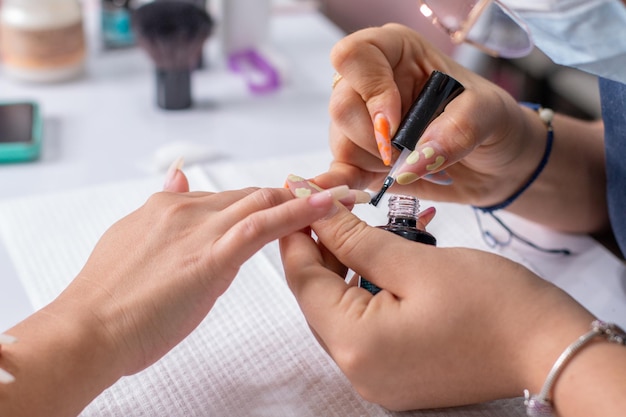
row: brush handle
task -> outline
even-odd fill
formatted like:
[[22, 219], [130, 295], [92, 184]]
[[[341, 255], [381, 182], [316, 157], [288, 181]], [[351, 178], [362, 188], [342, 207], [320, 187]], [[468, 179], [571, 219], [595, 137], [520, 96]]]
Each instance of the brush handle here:
[[157, 103], [159, 107], [168, 110], [176, 110], [189, 108], [192, 104], [191, 91], [191, 70], [170, 70], [156, 69], [157, 95]]

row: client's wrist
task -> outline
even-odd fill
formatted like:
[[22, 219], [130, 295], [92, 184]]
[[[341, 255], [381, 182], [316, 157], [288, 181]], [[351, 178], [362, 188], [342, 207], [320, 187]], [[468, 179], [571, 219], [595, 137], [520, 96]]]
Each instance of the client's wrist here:
[[59, 338], [65, 348], [60, 352], [68, 359], [66, 365], [70, 375], [75, 374], [76, 381], [82, 378], [90, 381], [94, 387], [99, 386], [103, 389], [111, 385], [124, 375], [124, 365], [116, 342], [112, 336], [108, 324], [102, 322], [102, 317], [94, 308], [102, 307], [90, 302], [87, 298], [78, 293], [72, 293], [72, 286], [63, 294], [36, 314], [46, 315], [51, 323], [56, 323], [55, 330], [59, 332]]
[[101, 326], [85, 316], [84, 311], [80, 311], [72, 306], [55, 300], [50, 304], [30, 316], [6, 332], [16, 338], [17, 342], [3, 347], [0, 365], [15, 377], [13, 382], [3, 387], [3, 394], [20, 400], [4, 402], [0, 401], [0, 415], [36, 415], [57, 416], [76, 415], [105, 389], [114, 383], [120, 377], [116, 368], [116, 360], [107, 349], [98, 333]]

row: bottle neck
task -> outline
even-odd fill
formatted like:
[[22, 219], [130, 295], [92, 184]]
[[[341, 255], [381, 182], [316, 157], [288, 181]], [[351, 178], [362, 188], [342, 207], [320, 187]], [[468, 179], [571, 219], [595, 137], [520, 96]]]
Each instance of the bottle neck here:
[[417, 217], [419, 213], [419, 201], [416, 197], [403, 195], [392, 195], [389, 200], [388, 220], [389, 219], [388, 225], [400, 225], [410, 227], [416, 227], [417, 223]]

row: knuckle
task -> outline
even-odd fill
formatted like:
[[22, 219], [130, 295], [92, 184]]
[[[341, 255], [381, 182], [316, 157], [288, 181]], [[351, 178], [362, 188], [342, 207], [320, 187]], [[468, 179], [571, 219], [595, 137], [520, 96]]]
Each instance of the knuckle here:
[[327, 233], [318, 233], [324, 244], [333, 249], [336, 255], [341, 258], [348, 257], [357, 249], [359, 242], [363, 241], [367, 241], [368, 229], [368, 225], [357, 217], [352, 217], [329, 228]]
[[332, 98], [329, 102], [328, 106], [328, 110], [331, 120], [336, 121], [340, 121], [344, 124], [349, 124], [352, 119], [353, 121], [355, 110], [351, 98], [346, 95], [342, 94], [333, 94]]
[[265, 188], [255, 190], [252, 194], [252, 196], [255, 200], [256, 205], [261, 209], [273, 207], [281, 204], [287, 200], [286, 197], [288, 193], [284, 190]]
[[261, 189], [260, 187], [247, 187], [240, 190], [247, 195], [250, 195]]
[[164, 205], [163, 204], [170, 200], [170, 194], [167, 192], [160, 191], [162, 192], [157, 192], [149, 196], [144, 205], [148, 207]]
[[349, 35], [337, 42], [331, 50], [330, 55], [330, 59], [331, 63], [335, 68], [340, 69], [345, 62], [349, 62], [351, 57], [353, 57], [357, 48], [359, 45], [354, 38], [354, 35], [351, 36]]
[[144, 205], [151, 213], [155, 213], [160, 222], [164, 222], [175, 218], [188, 209], [193, 200], [166, 192], [159, 192], [150, 196]]
[[261, 216], [251, 215], [247, 217], [237, 225], [239, 229], [237, 235], [241, 239], [244, 241], [254, 240], [264, 233], [264, 226], [266, 223]]

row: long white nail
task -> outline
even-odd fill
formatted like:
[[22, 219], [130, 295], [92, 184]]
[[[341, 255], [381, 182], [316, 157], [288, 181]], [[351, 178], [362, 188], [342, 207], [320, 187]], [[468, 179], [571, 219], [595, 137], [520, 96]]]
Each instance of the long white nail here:
[[184, 164], [184, 160], [181, 156], [174, 161], [172, 163], [168, 169], [165, 180], [163, 188], [166, 189], [170, 184], [174, 178], [178, 170], [182, 169], [182, 168]]
[[13, 382], [15, 381], [15, 377], [11, 374], [1, 368], [0, 369], [0, 383], [4, 384], [8, 384]]
[[356, 190], [352, 189], [354, 190], [350, 190], [350, 195], [354, 195], [355, 203], [356, 204], [361, 204], [368, 203], [371, 201], [372, 197], [370, 194], [364, 191], [360, 190]]
[[0, 345], [5, 344], [12, 344], [17, 342], [17, 338], [13, 336], [11, 336], [7, 334], [0, 334]]
[[342, 185], [325, 190], [318, 193], [312, 194], [309, 198], [309, 203], [314, 206], [323, 205], [329, 200], [339, 200], [348, 196], [349, 194], [349, 187], [345, 185]]

